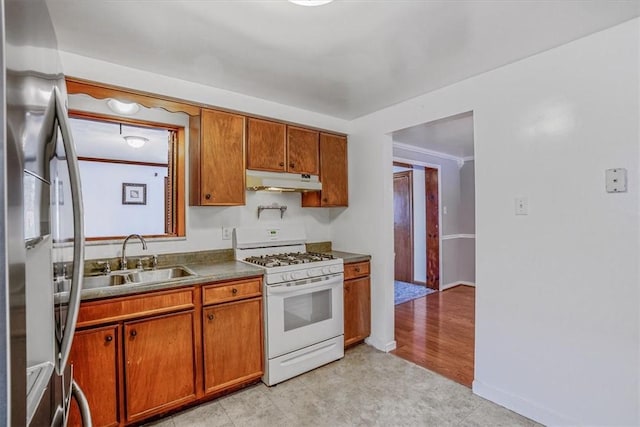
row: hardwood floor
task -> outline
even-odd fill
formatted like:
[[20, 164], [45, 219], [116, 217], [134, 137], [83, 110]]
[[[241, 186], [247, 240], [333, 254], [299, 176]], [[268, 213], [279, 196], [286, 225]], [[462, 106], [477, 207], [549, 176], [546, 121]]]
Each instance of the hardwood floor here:
[[395, 336], [397, 347], [392, 353], [403, 358], [440, 374], [470, 388], [474, 377], [474, 337], [475, 315], [475, 288], [468, 286], [457, 286], [452, 288], [395, 306]]

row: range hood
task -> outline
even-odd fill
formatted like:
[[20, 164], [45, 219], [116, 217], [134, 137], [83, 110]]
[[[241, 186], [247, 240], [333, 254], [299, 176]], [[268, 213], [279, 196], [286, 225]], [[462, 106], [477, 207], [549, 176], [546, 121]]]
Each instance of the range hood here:
[[261, 190], [272, 191], [300, 192], [319, 191], [322, 189], [322, 185], [319, 181], [318, 175], [298, 174], [246, 170], [246, 183], [247, 189], [257, 191]]

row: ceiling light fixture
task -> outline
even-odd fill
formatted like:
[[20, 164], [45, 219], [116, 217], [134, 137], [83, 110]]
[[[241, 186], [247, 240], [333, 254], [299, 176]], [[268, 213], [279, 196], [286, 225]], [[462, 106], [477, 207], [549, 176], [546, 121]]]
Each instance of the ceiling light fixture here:
[[138, 113], [140, 106], [136, 103], [128, 103], [122, 102], [114, 99], [110, 99], [107, 101], [107, 105], [113, 112], [124, 115], [132, 115]]
[[298, 5], [307, 6], [319, 6], [327, 4], [333, 1], [334, 0], [289, 0], [290, 2]]
[[134, 148], [140, 148], [144, 146], [149, 140], [148, 138], [137, 136], [123, 136], [124, 140], [126, 141], [128, 145]]

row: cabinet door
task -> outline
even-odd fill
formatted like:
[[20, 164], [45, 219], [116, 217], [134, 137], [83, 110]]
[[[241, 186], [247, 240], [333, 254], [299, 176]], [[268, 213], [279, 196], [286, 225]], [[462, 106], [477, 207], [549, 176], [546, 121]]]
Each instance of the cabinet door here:
[[370, 335], [370, 277], [345, 281], [344, 286], [344, 344], [347, 346], [363, 340]]
[[[119, 375], [120, 333], [121, 329], [118, 325], [91, 329], [76, 332], [70, 356], [70, 362], [73, 366], [73, 372], [74, 378], [86, 395], [91, 412], [93, 425], [97, 427], [106, 426], [117, 426], [119, 422]], [[70, 426], [82, 426], [79, 410], [76, 403], [72, 400], [69, 423]]]
[[319, 175], [319, 132], [307, 129], [289, 126], [287, 129], [287, 169], [289, 173]]
[[245, 199], [244, 120], [243, 116], [210, 110], [203, 109], [201, 113], [200, 171], [200, 205], [245, 205]]
[[204, 362], [204, 381], [206, 393], [214, 392], [248, 380], [259, 378], [263, 373], [262, 330], [262, 302], [261, 297], [243, 301], [216, 305], [203, 309], [203, 340]]
[[125, 386], [127, 422], [134, 421], [193, 400], [196, 398], [195, 377], [194, 311], [183, 312], [136, 321], [126, 322], [124, 328], [125, 372]]
[[322, 183], [322, 190], [319, 192], [313, 192], [303, 193], [302, 198], [302, 206], [307, 207], [317, 207], [348, 206], [348, 170], [347, 147], [347, 141], [346, 137], [321, 133], [320, 136], [320, 179]]
[[286, 124], [251, 118], [247, 118], [247, 169], [282, 172], [285, 172]]

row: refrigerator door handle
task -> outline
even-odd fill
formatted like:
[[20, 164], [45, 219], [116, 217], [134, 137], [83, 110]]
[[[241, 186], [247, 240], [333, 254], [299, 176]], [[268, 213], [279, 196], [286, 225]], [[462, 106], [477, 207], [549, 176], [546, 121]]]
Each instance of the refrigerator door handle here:
[[72, 395], [75, 399], [78, 405], [82, 422], [83, 427], [92, 427], [92, 422], [90, 410], [88, 402], [82, 390], [74, 379], [72, 382]]
[[63, 145], [66, 153], [72, 199], [74, 235], [73, 267], [71, 287], [69, 293], [69, 299], [65, 324], [56, 365], [56, 370], [60, 376], [67, 364], [75, 331], [79, 309], [81, 292], [83, 283], [84, 267], [84, 241], [83, 206], [80, 181], [80, 174], [75, 147], [62, 95], [57, 87], [54, 87], [54, 94], [57, 120], [62, 136]]

